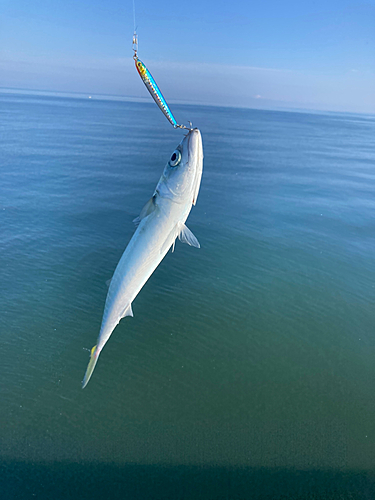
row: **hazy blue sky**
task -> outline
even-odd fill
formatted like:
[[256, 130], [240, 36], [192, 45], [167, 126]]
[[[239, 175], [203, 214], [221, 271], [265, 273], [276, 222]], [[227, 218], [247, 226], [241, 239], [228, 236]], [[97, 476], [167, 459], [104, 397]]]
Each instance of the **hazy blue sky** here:
[[[139, 41], [139, 55], [149, 68], [162, 90], [167, 100], [252, 107], [282, 107], [375, 112], [375, 1], [322, 0], [248, 1], [192, 0], [188, 1], [150, 0], [135, 0]], [[7, 87], [114, 94], [145, 97], [147, 93], [137, 74], [132, 61], [131, 41], [133, 29], [133, 15], [132, 0], [32, 0], [0, 0], [0, 87]]]

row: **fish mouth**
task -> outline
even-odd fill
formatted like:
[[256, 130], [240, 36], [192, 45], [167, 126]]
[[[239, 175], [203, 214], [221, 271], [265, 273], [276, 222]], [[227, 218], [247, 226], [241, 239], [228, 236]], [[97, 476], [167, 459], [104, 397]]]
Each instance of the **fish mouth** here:
[[195, 129], [190, 130], [187, 137], [188, 141], [188, 146], [189, 164], [190, 162], [190, 158], [194, 158], [195, 157], [199, 158], [203, 149], [202, 146], [202, 141], [201, 134], [199, 130], [200, 129], [195, 128]]
[[199, 190], [202, 175], [203, 165], [203, 151], [202, 138], [199, 129], [195, 128], [190, 131], [188, 135], [188, 159], [189, 167], [195, 169], [195, 172], [193, 184], [193, 205], [195, 205]]

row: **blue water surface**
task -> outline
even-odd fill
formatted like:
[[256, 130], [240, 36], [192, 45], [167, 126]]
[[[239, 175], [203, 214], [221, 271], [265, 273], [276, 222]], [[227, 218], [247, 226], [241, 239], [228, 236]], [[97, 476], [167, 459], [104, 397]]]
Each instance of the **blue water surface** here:
[[0, 94], [0, 278], [1, 285], [0, 442], [2, 498], [134, 498], [187, 499], [206, 498], [332, 499], [371, 498], [375, 496], [374, 452], [375, 448], [375, 216], [375, 117], [367, 115], [268, 111], [175, 105], [173, 111], [180, 121], [191, 120], [202, 132], [205, 157], [201, 191], [187, 223], [202, 245], [200, 251], [177, 242], [175, 252], [168, 254], [133, 303], [134, 318], [123, 319], [104, 349], [90, 384], [82, 391], [81, 384], [91, 349], [98, 336], [107, 289], [106, 284], [134, 231], [133, 221], [151, 195], [170, 155], [182, 138], [182, 132], [173, 130], [154, 104], [46, 96]]

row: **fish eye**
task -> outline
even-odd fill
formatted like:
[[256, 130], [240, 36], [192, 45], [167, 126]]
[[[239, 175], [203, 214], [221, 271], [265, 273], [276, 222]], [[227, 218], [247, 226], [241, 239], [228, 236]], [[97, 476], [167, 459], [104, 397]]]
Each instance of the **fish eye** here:
[[171, 167], [175, 167], [180, 163], [181, 159], [181, 154], [179, 150], [175, 150], [171, 156], [169, 163]]

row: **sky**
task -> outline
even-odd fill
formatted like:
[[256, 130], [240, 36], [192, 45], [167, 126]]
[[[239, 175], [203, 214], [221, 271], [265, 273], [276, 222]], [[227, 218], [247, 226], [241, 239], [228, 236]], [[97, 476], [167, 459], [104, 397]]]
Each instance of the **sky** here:
[[[375, 0], [319, 0], [249, 1], [195, 0], [183, 1], [159, 0], [134, 0], [139, 44], [139, 56], [154, 76], [168, 102], [177, 102], [271, 109], [302, 109], [375, 113]], [[132, 0], [0, 0], [0, 87], [7, 88], [114, 95], [147, 98], [147, 93], [134, 67], [131, 44], [134, 26]]]

